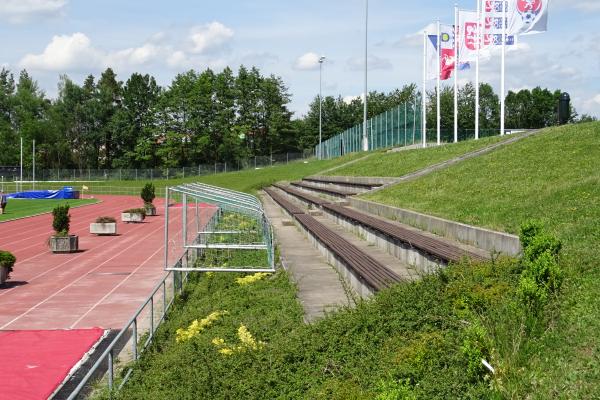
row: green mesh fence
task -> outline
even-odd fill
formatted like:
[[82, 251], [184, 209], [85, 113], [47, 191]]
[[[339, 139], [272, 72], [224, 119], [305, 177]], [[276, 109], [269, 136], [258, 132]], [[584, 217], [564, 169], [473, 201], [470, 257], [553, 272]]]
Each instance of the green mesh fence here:
[[[367, 133], [370, 151], [383, 148], [409, 146], [422, 143], [422, 119], [420, 101], [416, 104], [403, 104], [367, 120]], [[321, 154], [324, 159], [334, 158], [349, 153], [362, 151], [363, 125], [362, 123], [322, 142], [321, 146], [317, 145], [314, 152], [317, 157]]]

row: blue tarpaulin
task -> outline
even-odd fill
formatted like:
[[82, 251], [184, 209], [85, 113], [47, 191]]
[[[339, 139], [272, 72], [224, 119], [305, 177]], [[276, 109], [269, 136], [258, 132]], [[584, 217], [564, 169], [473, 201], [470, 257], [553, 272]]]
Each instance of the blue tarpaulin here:
[[75, 191], [72, 187], [64, 187], [59, 190], [51, 190], [29, 191], [10, 194], [6, 196], [10, 199], [78, 199], [80, 194], [79, 191]]

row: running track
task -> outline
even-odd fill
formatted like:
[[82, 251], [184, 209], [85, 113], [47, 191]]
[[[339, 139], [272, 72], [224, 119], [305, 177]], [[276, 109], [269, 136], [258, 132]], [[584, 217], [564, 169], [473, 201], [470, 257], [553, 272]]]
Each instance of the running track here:
[[[98, 196], [102, 203], [71, 209], [71, 233], [79, 235], [80, 252], [72, 254], [51, 254], [46, 243], [52, 232], [50, 214], [0, 224], [0, 248], [12, 252], [18, 259], [6, 287], [0, 289], [0, 330], [69, 329], [96, 327], [121, 329], [164, 275], [164, 203], [157, 199], [156, 204], [160, 216], [147, 218], [143, 224], [127, 224], [120, 222], [120, 212], [125, 209], [140, 206], [139, 198], [131, 196]], [[171, 207], [170, 212], [170, 265], [181, 255], [181, 208]], [[119, 236], [100, 237], [89, 234], [89, 225], [96, 217], [105, 215], [117, 218]], [[201, 211], [201, 220], [205, 222], [215, 209], [211, 207], [203, 207]], [[190, 238], [196, 221], [190, 218]]]

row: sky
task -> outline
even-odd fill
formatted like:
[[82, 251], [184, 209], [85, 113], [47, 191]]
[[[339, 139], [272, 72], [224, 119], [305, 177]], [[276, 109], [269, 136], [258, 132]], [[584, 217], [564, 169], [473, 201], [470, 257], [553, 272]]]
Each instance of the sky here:
[[[228, 66], [235, 70], [242, 65], [259, 67], [263, 73], [281, 76], [292, 95], [291, 109], [298, 118], [308, 110], [308, 105], [319, 92], [319, 55], [327, 57], [323, 66], [323, 95], [341, 96], [348, 99], [364, 94], [364, 65], [365, 0], [288, 0], [216, 1], [168, 0], [1, 0], [0, 5], [0, 64], [16, 74], [25, 67], [49, 97], [56, 97], [59, 76], [65, 74], [80, 84], [89, 73], [97, 76], [107, 67], [112, 67], [123, 82], [134, 72], [149, 73], [163, 86], [168, 86], [176, 74], [192, 69], [202, 70], [208, 67], [218, 71]], [[550, 0], [549, 28], [546, 33], [521, 37], [518, 46], [506, 55], [506, 85], [508, 91], [539, 86], [568, 92], [578, 112], [600, 116], [600, 0]], [[443, 22], [454, 23], [454, 1], [440, 0], [401, 1], [396, 0], [369, 0], [369, 33], [369, 89], [387, 92], [413, 82], [422, 85], [422, 29], [438, 18]], [[481, 79], [500, 89], [500, 57], [495, 57], [481, 66]], [[461, 72], [460, 84], [474, 80], [474, 70]], [[457, 2], [461, 9], [476, 9], [476, 0]]]

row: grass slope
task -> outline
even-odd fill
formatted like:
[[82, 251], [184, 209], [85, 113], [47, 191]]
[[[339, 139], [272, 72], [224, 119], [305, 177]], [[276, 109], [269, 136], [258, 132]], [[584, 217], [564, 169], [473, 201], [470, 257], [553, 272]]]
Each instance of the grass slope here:
[[96, 203], [97, 200], [86, 199], [72, 200], [30, 200], [20, 199], [16, 200], [12, 199], [8, 201], [5, 211], [5, 214], [0, 215], [0, 222], [49, 212], [58, 205], [64, 204], [68, 204], [72, 207]]
[[327, 175], [336, 176], [355, 176], [398, 177], [423, 169], [423, 168], [443, 162], [464, 154], [510, 138], [510, 136], [501, 137], [498, 136], [479, 139], [478, 141], [472, 140], [421, 149], [406, 150], [393, 153], [383, 153], [379, 152], [370, 156], [365, 160], [360, 161], [338, 169], [327, 172]]
[[529, 218], [539, 219], [564, 242], [563, 266], [566, 270], [567, 277], [556, 316], [548, 331], [535, 347], [527, 350], [522, 372], [513, 376], [508, 384], [517, 398], [596, 398], [600, 392], [600, 345], [598, 334], [600, 327], [600, 254], [597, 250], [600, 236], [600, 122], [580, 125], [549, 129], [542, 134], [527, 139], [479, 158], [473, 159], [415, 181], [404, 183], [364, 197], [372, 200], [464, 222], [515, 233], [520, 223]]
[[[156, 341], [137, 366], [132, 379], [115, 398], [128, 400], [176, 398], [181, 400], [201, 398], [220, 399], [412, 399], [485, 398], [490, 384], [483, 376], [478, 351], [471, 355], [463, 350], [465, 343], [475, 343], [470, 338], [472, 331], [464, 322], [468, 317], [462, 304], [473, 303], [480, 312], [514, 294], [509, 288], [514, 286], [514, 262], [506, 261], [492, 265], [464, 265], [451, 267], [443, 276], [432, 275], [419, 282], [400, 285], [377, 294], [372, 300], [359, 303], [355, 309], [345, 309], [311, 325], [301, 323], [301, 309], [295, 298], [295, 289], [283, 272], [265, 280], [243, 287], [236, 284], [233, 274], [196, 275], [166, 323], [159, 328]], [[212, 342], [217, 337], [229, 344], [237, 343], [236, 331], [243, 322], [257, 339], [266, 342], [263, 349], [223, 355]], [[177, 329], [188, 327], [192, 321], [222, 310], [230, 313], [188, 342], [176, 343]], [[469, 371], [470, 359], [475, 357], [476, 370]], [[104, 392], [98, 398], [108, 398]]]

